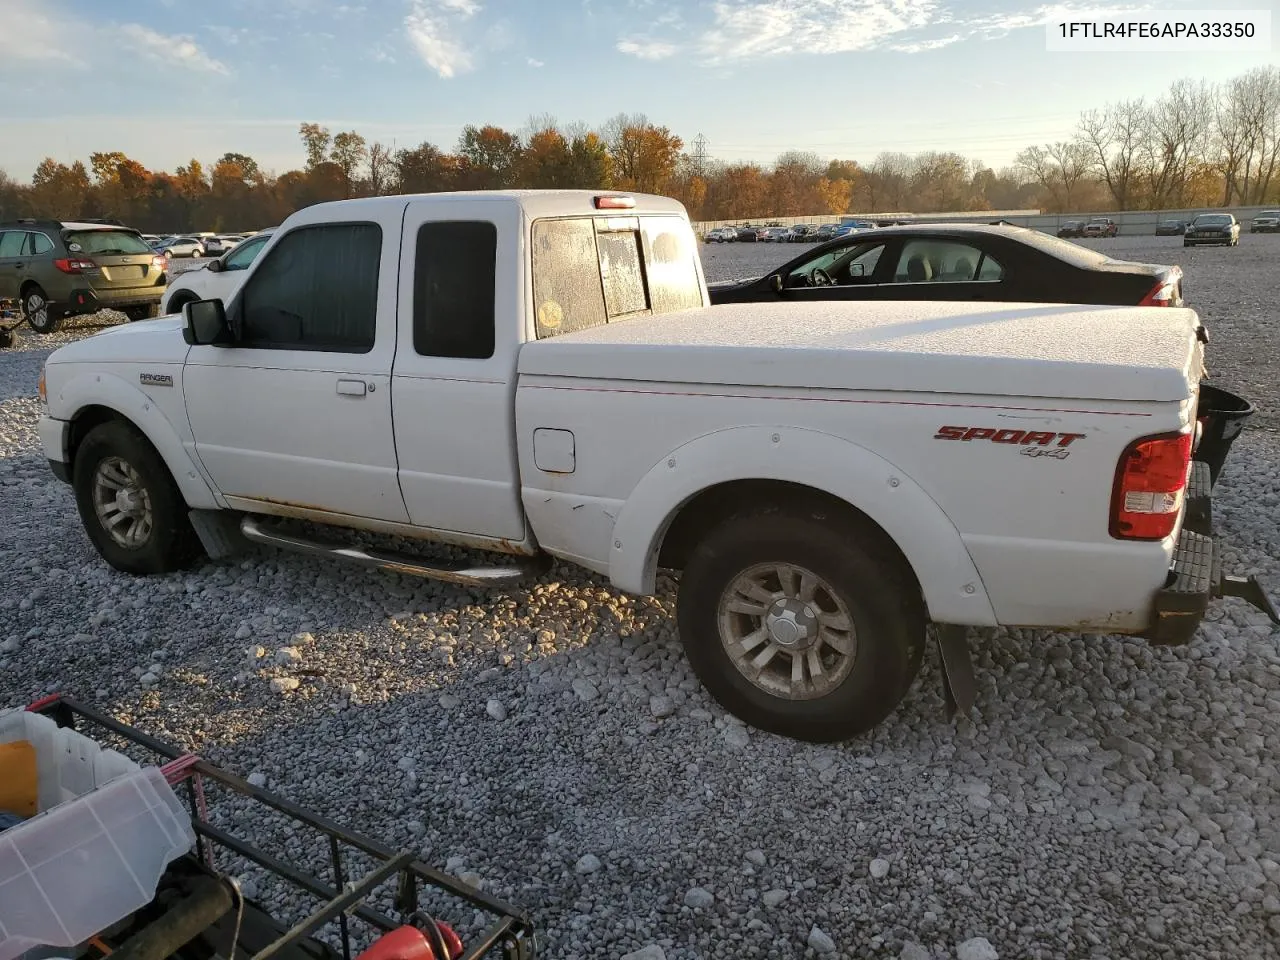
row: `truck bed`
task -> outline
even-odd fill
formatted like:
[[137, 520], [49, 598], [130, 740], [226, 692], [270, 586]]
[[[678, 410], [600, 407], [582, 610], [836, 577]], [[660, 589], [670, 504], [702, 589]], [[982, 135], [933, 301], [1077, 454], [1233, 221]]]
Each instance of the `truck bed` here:
[[825, 302], [732, 304], [629, 319], [525, 345], [519, 359], [520, 374], [640, 381], [927, 392], [1124, 401], [1179, 401], [1191, 396], [1201, 376], [1202, 354], [1196, 335], [1199, 319], [1190, 309], [939, 302]]

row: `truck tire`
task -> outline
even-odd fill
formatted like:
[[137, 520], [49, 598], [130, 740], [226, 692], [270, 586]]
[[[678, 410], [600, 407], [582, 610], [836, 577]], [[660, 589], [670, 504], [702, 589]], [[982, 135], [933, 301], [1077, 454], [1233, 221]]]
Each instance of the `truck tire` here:
[[187, 516], [187, 507], [162, 458], [143, 435], [124, 421], [114, 420], [93, 427], [74, 454], [73, 485], [80, 517], [88, 535], [98, 552], [113, 568], [132, 574], [161, 574], [184, 568], [199, 555], [199, 542]]
[[835, 742], [861, 734], [885, 719], [904, 698], [921, 665], [926, 635], [925, 613], [910, 569], [878, 530], [840, 519], [820, 508], [739, 515], [716, 526], [695, 549], [682, 571], [677, 611], [680, 634], [692, 668], [715, 699], [728, 711], [756, 728], [811, 742]]
[[33, 285], [22, 291], [21, 302], [23, 314], [32, 330], [41, 334], [50, 334], [56, 332], [63, 318], [49, 303], [45, 291], [37, 285]]

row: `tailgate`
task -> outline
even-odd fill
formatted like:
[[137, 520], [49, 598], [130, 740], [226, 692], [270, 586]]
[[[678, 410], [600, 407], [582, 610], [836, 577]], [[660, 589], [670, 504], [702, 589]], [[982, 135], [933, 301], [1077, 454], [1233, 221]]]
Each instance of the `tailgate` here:
[[87, 229], [65, 231], [64, 238], [70, 252], [95, 264], [95, 270], [86, 270], [84, 274], [91, 287], [98, 291], [133, 288], [152, 285], [159, 282], [164, 272], [163, 260], [157, 261], [154, 253], [136, 232], [123, 229]]

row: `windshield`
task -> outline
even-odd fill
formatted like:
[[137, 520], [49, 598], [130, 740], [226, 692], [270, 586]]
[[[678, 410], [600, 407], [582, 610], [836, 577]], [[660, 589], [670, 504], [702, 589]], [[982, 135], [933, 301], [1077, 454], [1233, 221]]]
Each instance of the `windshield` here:
[[1280, 217], [1280, 210], [1269, 210], [1260, 212], [1257, 216], [1259, 217], [1274, 218]]
[[1231, 220], [1230, 215], [1202, 215], [1196, 218], [1195, 223], [1202, 225], [1225, 225], [1230, 224]]
[[122, 230], [89, 230], [84, 231], [68, 231], [63, 235], [71, 252], [104, 255], [150, 254], [152, 251], [138, 233]]

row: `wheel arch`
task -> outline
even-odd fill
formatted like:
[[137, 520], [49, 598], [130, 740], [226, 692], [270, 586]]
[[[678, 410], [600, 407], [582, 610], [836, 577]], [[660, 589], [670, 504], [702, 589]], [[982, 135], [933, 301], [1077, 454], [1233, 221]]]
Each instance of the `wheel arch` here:
[[763, 496], [784, 503], [820, 503], [843, 511], [847, 518], [866, 524], [895, 548], [913, 574], [931, 619], [940, 622], [992, 627], [997, 621], [982, 579], [953, 522], [925, 490], [902, 470], [866, 448], [839, 437], [798, 427], [736, 427], [704, 435], [671, 452], [647, 472], [626, 500], [615, 523], [609, 563], [610, 580], [618, 588], [640, 594], [653, 593], [658, 565], [676, 565], [696, 541], [697, 533], [745, 502], [760, 503]]
[[97, 425], [113, 420], [123, 421], [138, 431], [153, 447], [165, 465], [187, 504], [191, 508], [215, 509], [223, 506], [211, 487], [204, 479], [175, 429], [151, 398], [116, 376], [107, 374], [92, 374], [70, 382], [59, 391], [59, 405], [74, 411], [67, 419], [68, 425], [64, 445], [68, 470], [73, 472], [75, 453], [86, 435]]

